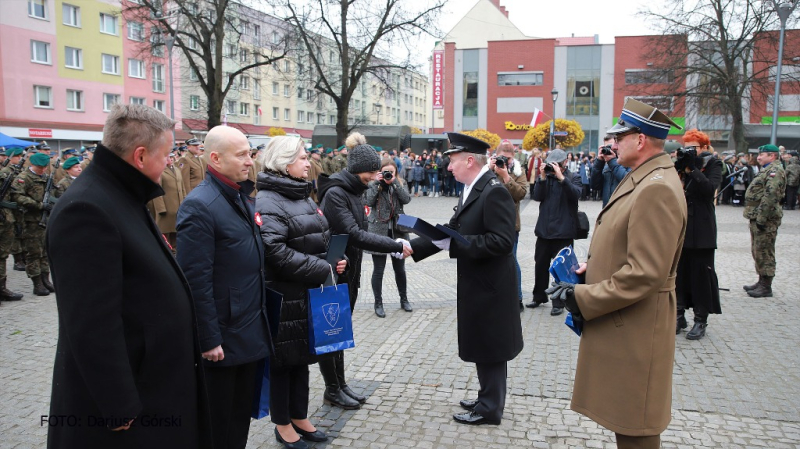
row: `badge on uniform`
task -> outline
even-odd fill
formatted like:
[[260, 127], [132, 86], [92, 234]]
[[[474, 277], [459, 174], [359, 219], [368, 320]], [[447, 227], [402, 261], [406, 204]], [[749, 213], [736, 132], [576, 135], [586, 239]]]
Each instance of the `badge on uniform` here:
[[256, 212], [255, 215], [255, 223], [259, 226], [261, 226], [263, 223], [260, 213]]
[[324, 216], [324, 215], [321, 209], [317, 208], [317, 212], [320, 216]]
[[498, 185], [499, 184], [497, 180], [496, 179], [492, 179], [490, 182], [492, 186]]
[[770, 177], [775, 177], [777, 173], [776, 172], [772, 172], [770, 173], [769, 174]]
[[369, 216], [371, 211], [370, 207], [365, 205], [364, 207], [365, 215], [368, 216]]

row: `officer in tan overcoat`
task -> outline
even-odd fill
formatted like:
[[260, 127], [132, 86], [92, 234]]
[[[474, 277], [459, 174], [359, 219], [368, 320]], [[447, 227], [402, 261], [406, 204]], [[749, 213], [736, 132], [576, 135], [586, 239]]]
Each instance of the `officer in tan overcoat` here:
[[185, 142], [189, 153], [179, 159], [177, 164], [182, 176], [186, 196], [198, 185], [205, 179], [207, 163], [203, 157], [203, 149], [201, 149], [201, 143], [198, 139], [192, 138]]
[[169, 157], [169, 161], [161, 177], [161, 186], [165, 194], [156, 198], [147, 203], [147, 207], [156, 222], [159, 229], [165, 236], [174, 253], [176, 250], [176, 220], [178, 208], [184, 199], [186, 195], [184, 184], [181, 171], [176, 168], [176, 153], [170, 153]]
[[583, 318], [583, 332], [580, 343], [571, 408], [616, 433], [618, 448], [660, 448], [660, 435], [671, 421], [672, 382], [675, 342], [676, 299], [675, 280], [687, 222], [687, 208], [681, 182], [671, 159], [664, 151], [664, 143], [671, 126], [680, 127], [664, 114], [652, 106], [631, 99], [626, 102], [618, 123], [608, 131], [618, 143], [618, 163], [632, 169], [620, 183], [597, 219], [587, 259], [578, 272], [585, 272], [585, 284], [567, 284], [562, 292], [550, 290], [554, 294], [566, 293], [563, 297], [570, 312]]

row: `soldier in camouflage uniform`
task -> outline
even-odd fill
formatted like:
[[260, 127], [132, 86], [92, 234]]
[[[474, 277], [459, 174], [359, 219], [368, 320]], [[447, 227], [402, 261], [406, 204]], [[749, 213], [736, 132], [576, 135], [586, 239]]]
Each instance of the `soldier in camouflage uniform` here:
[[[15, 221], [14, 210], [16, 210], [16, 205], [9, 200], [10, 194], [14, 187], [13, 183], [2, 199], [3, 203], [0, 206], [0, 300], [5, 301], [16, 301], [22, 299], [23, 295], [9, 290], [6, 286], [6, 264], [7, 258], [12, 249], [15, 236]], [[15, 148], [7, 150], [6, 154], [10, 159], [6, 167], [0, 170], [0, 186], [5, 185], [6, 181], [10, 176], [13, 182], [15, 175], [12, 166], [20, 162], [22, 155], [22, 148]]]
[[324, 151], [324, 156], [319, 164], [321, 164], [323, 173], [329, 176], [334, 173], [332, 164], [333, 160], [333, 148], [326, 148]]
[[16, 188], [12, 198], [23, 211], [24, 228], [22, 237], [26, 260], [26, 273], [33, 283], [34, 288], [33, 293], [38, 296], [46, 296], [55, 290], [49, 278], [50, 272], [48, 260], [44, 249], [45, 245], [45, 228], [39, 226], [43, 211], [52, 209], [52, 204], [43, 202], [48, 177], [45, 173], [50, 161], [46, 153], [36, 153], [29, 158], [31, 166], [23, 171], [16, 179], [15, 184]]
[[64, 163], [62, 167], [65, 171], [65, 176], [57, 183], [53, 193], [56, 198], [60, 197], [81, 173], [83, 169], [80, 164], [80, 159], [77, 157], [69, 157]]
[[[24, 251], [21, 239], [23, 223], [22, 211], [18, 208], [12, 212], [15, 218], [13, 240], [10, 252], [14, 260], [13, 270], [18, 271], [25, 271], [25, 266]], [[11, 174], [15, 179], [18, 174], [13, 166], [19, 164], [22, 159], [23, 152], [22, 149], [10, 150], [9, 157], [9, 161], [8, 165], [0, 170], [0, 174], [7, 176]], [[12, 192], [9, 192], [7, 199], [10, 200]], [[27, 160], [24, 165], [27, 167]]]
[[758, 162], [761, 168], [758, 174], [751, 182], [745, 194], [745, 201], [744, 218], [749, 220], [751, 239], [751, 249], [759, 279], [756, 284], [743, 286], [744, 290], [752, 297], [772, 297], [771, 287], [776, 268], [775, 253], [775, 245], [778, 227], [780, 226], [783, 213], [780, 203], [784, 196], [786, 181], [786, 176], [779, 159], [779, 149], [774, 145], [769, 144], [759, 147]]
[[789, 151], [784, 157], [786, 164], [785, 173], [786, 171], [786, 193], [784, 210], [794, 210], [797, 202], [798, 190], [800, 187], [800, 160], [796, 151]]
[[347, 149], [344, 145], [338, 148], [339, 154], [334, 157], [331, 166], [333, 173], [337, 173], [341, 171], [347, 167]]

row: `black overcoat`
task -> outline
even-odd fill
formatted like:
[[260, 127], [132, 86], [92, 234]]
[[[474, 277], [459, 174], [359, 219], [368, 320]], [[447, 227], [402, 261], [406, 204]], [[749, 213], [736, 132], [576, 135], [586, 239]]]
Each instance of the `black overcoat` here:
[[[146, 202], [164, 193], [160, 187], [103, 146], [98, 146], [93, 162], [60, 199], [50, 216], [47, 234], [47, 250], [51, 265], [59, 315], [59, 336], [54, 368], [50, 415], [70, 418], [48, 429], [48, 448], [156, 448], [199, 447], [209, 441], [207, 412], [202, 371], [197, 368], [200, 358], [195, 321], [188, 284], [145, 206]], [[110, 428], [121, 426], [127, 417], [137, 417], [129, 431], [112, 432]]]
[[707, 153], [701, 153], [700, 157], [706, 156], [708, 160], [702, 168], [698, 168], [689, 173], [681, 173], [687, 205], [688, 220], [683, 248], [703, 248], [708, 249], [717, 247], [717, 227], [714, 200], [716, 190], [720, 185], [722, 178], [722, 163], [718, 158]]
[[[512, 360], [520, 353], [523, 347], [515, 264], [512, 252], [515, 238], [515, 204], [509, 192], [490, 170], [476, 180], [468, 198], [456, 210], [448, 225], [469, 240], [468, 246], [451, 239], [449, 257], [457, 259], [457, 308], [459, 355], [463, 361], [478, 363], [492, 363]], [[421, 237], [412, 240], [413, 259], [419, 261], [439, 251], [429, 240]]]

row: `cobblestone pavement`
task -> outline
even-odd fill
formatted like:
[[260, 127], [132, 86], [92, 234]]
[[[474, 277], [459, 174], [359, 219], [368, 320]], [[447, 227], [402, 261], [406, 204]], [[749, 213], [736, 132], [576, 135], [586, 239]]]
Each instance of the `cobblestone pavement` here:
[[[311, 420], [333, 438], [317, 447], [421, 448], [570, 447], [614, 447], [612, 433], [568, 409], [579, 339], [563, 325], [563, 317], [550, 317], [548, 306], [523, 311], [522, 319], [525, 349], [509, 366], [509, 395], [502, 425], [473, 427], [455, 424], [450, 416], [459, 411], [458, 400], [475, 396], [478, 386], [474, 366], [457, 358], [455, 310], [455, 262], [440, 254], [418, 264], [407, 261], [409, 297], [415, 309], [411, 314], [399, 310], [399, 299], [389, 267], [384, 282], [387, 319], [378, 319], [372, 311], [371, 258], [365, 260], [360, 297], [354, 313], [356, 348], [346, 352], [350, 385], [369, 394], [368, 402], [358, 411], [343, 411], [322, 405], [322, 381], [316, 367], [311, 367]], [[721, 287], [722, 315], [711, 315], [707, 337], [696, 342], [677, 336], [672, 423], [662, 437], [663, 447], [749, 447], [800, 448], [800, 371], [797, 354], [800, 320], [800, 211], [787, 212], [778, 234], [778, 265], [773, 298], [752, 300], [740, 287], [756, 279], [750, 254], [748, 228], [739, 208], [720, 206], [717, 211], [719, 232], [717, 267]], [[57, 314], [54, 297], [34, 297], [24, 273], [9, 271], [9, 288], [26, 293], [25, 300], [0, 306], [0, 448], [32, 448], [45, 446], [47, 428], [40, 426], [40, 415], [47, 414], [57, 331]], [[529, 302], [533, 285], [534, 228], [539, 205], [526, 199], [522, 205], [523, 226], [518, 253], [522, 267], [524, 300]], [[433, 222], [447, 222], [457, 201], [453, 198], [414, 198], [405, 211]], [[248, 448], [278, 448], [267, 418], [252, 423]], [[593, 220], [600, 211], [600, 202], [581, 202], [581, 207]], [[579, 252], [588, 249], [588, 239], [577, 243]]]

